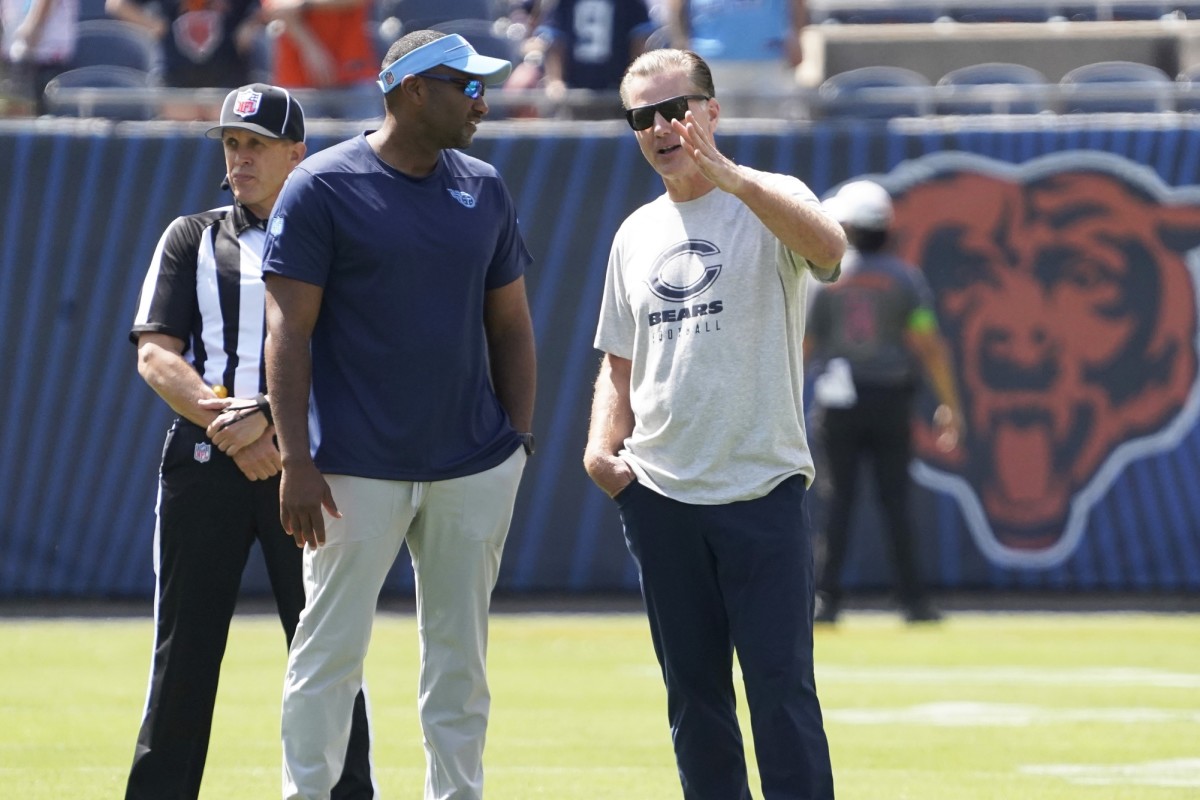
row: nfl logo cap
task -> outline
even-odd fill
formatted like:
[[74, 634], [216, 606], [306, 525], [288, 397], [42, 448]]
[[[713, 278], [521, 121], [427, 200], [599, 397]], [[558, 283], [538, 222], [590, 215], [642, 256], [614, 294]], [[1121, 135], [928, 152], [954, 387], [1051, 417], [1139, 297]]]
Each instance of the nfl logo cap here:
[[208, 138], [221, 138], [224, 128], [236, 128], [251, 131], [270, 138], [291, 140], [297, 142], [303, 142], [305, 138], [305, 125], [303, 111], [299, 103], [286, 89], [262, 83], [255, 83], [231, 91], [226, 97], [223, 104], [219, 124], [212, 127], [205, 133]]
[[509, 61], [479, 54], [465, 38], [457, 34], [449, 34], [412, 50], [388, 66], [379, 75], [378, 84], [385, 95], [397, 86], [406, 76], [421, 74], [441, 64], [481, 79], [488, 85], [499, 85], [511, 74], [512, 65]]
[[890, 195], [887, 190], [878, 184], [868, 180], [856, 180], [845, 184], [831, 197], [824, 202], [825, 209], [841, 224], [867, 230], [885, 231], [890, 227], [893, 217], [893, 209]]

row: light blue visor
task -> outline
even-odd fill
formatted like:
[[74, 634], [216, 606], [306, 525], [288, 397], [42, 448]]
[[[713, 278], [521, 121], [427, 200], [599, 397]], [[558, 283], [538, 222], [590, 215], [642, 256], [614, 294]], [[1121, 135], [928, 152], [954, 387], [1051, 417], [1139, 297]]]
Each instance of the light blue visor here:
[[478, 54], [465, 38], [457, 34], [450, 34], [413, 50], [398, 59], [380, 73], [377, 83], [385, 94], [397, 87], [406, 76], [421, 74], [441, 64], [482, 79], [488, 85], [500, 85], [509, 75], [513, 65], [506, 60]]

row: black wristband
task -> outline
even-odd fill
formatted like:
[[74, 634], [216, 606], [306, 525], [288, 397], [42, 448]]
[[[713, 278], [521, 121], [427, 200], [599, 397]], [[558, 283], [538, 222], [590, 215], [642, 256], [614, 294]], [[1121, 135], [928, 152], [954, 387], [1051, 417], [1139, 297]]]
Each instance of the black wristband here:
[[272, 413], [268, 399], [264, 394], [261, 393], [255, 396], [255, 402], [258, 409], [263, 415], [268, 425], [272, 426], [274, 422]]

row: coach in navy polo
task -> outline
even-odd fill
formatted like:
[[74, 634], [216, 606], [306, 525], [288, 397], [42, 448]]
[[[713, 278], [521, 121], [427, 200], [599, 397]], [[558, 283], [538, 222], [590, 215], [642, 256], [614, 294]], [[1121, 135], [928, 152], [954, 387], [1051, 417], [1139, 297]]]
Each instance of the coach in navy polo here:
[[304, 549], [307, 605], [291, 649], [283, 703], [284, 797], [324, 799], [341, 765], [354, 695], [360, 684], [378, 595], [402, 544], [407, 543], [414, 568], [421, 658], [419, 708], [427, 759], [426, 800], [477, 800], [483, 793], [482, 757], [490, 703], [485, 673], [488, 611], [521, 475], [533, 445], [530, 429], [535, 385], [534, 342], [523, 275], [530, 262], [508, 191], [494, 167], [464, 154], [488, 108], [484, 91], [509, 75], [509, 62], [478, 55], [462, 36], [417, 30], [391, 45], [380, 76], [386, 111], [383, 126], [316, 154], [293, 172], [271, 219], [264, 263], [267, 287], [267, 377], [283, 461], [281, 512], [284, 525]]
[[[278, 518], [280, 457], [273, 438], [262, 360], [264, 287], [260, 271], [266, 219], [286, 178], [305, 155], [305, 123], [301, 105], [284, 89], [255, 83], [228, 93], [219, 122], [207, 134], [222, 141], [233, 204], [175, 219], [160, 239], [143, 284], [130, 337], [138, 346], [138, 372], [177, 414], [163, 450], [154, 548], [156, 634], [150, 686], [126, 793], [126, 799], [197, 798], [204, 769], [221, 663], [243, 573], [252, 544], [260, 544], [287, 640], [290, 644], [304, 603], [301, 558]], [[355, 704], [355, 729], [344, 775], [332, 797], [359, 800], [374, 797], [365, 706], [361, 695]]]

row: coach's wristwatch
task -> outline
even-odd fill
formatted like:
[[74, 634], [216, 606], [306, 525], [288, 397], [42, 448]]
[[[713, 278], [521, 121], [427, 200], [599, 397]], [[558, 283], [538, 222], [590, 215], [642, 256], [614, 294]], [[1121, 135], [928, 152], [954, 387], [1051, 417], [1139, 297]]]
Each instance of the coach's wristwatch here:
[[535, 435], [531, 432], [518, 433], [527, 456], [531, 456], [534, 454], [536, 447]]

